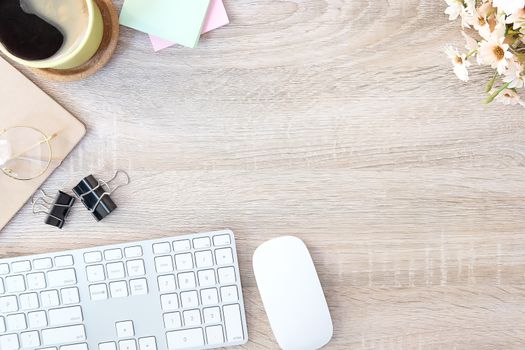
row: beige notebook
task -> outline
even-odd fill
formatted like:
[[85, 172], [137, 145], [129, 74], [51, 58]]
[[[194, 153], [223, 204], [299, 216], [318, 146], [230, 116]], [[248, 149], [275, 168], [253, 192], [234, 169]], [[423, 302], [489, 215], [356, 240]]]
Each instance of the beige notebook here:
[[64, 159], [77, 144], [85, 134], [85, 126], [2, 58], [0, 58], [0, 130], [15, 126], [31, 126], [40, 130], [47, 135], [59, 134], [50, 141], [53, 152], [53, 158], [50, 166], [44, 174], [35, 179], [27, 181], [16, 180], [9, 177], [0, 171], [0, 231], [41, 185], [52, 172], [61, 164]]

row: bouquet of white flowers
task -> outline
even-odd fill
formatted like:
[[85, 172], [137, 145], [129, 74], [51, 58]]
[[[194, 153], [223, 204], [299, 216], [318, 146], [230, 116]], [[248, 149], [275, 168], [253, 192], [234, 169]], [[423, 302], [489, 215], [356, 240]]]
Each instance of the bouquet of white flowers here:
[[489, 66], [494, 70], [494, 74], [487, 84], [486, 91], [489, 95], [485, 102], [489, 103], [495, 100], [508, 104], [519, 104], [525, 107], [525, 102], [520, 95], [525, 89], [525, 0], [445, 0], [449, 7], [445, 11], [451, 21], [461, 18], [462, 33], [466, 41], [466, 52], [462, 52], [451, 46], [446, 47], [445, 52], [452, 61], [454, 73], [463, 81], [468, 81], [469, 77], [468, 69], [473, 60], [479, 65]]

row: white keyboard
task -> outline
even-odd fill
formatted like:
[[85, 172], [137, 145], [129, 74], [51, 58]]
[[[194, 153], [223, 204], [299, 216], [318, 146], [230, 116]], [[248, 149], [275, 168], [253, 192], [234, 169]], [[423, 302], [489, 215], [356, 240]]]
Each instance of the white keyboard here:
[[234, 235], [230, 230], [221, 231], [47, 254], [5, 259], [0, 259], [0, 350], [34, 349], [57, 350], [152, 350], [206, 349], [244, 344], [248, 337]]

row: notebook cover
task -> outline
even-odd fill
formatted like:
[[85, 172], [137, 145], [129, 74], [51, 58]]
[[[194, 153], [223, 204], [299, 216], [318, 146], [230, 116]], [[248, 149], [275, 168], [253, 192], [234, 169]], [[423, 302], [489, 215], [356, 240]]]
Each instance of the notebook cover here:
[[12, 179], [0, 171], [0, 231], [49, 176], [61, 163], [82, 138], [86, 134], [84, 125], [13, 67], [0, 57], [0, 129], [5, 129], [14, 126], [33, 126], [48, 135], [59, 133], [51, 142], [53, 153], [53, 158], [49, 169], [41, 176], [33, 180], [23, 181]]

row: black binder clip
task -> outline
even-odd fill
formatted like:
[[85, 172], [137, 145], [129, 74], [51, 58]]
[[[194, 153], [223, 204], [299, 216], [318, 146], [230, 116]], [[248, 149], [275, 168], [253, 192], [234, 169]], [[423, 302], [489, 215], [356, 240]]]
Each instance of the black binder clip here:
[[[111, 196], [117, 189], [130, 183], [129, 175], [124, 171], [118, 170], [110, 180], [95, 179], [94, 175], [90, 175], [82, 179], [73, 189], [73, 191], [77, 197], [91, 213], [97, 221], [100, 221], [116, 209], [117, 207]], [[112, 189], [110, 188], [109, 184], [115, 180], [119, 174], [123, 174], [125, 181]]]
[[75, 201], [74, 197], [60, 190], [54, 199], [45, 192], [44, 190], [40, 189], [41, 197], [35, 198], [32, 199], [32, 210], [34, 214], [46, 214], [46, 218], [45, 223], [52, 226], [62, 229], [73, 205]]

